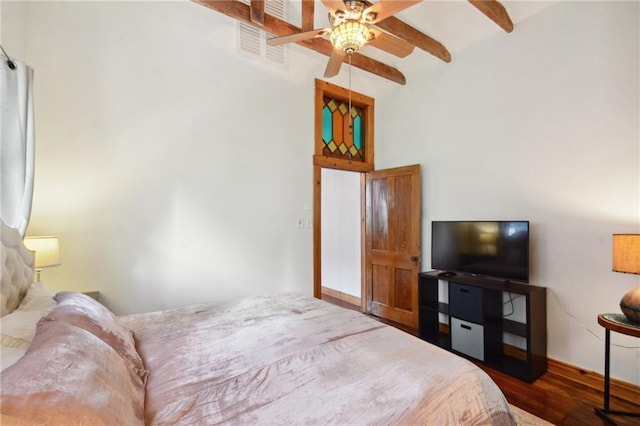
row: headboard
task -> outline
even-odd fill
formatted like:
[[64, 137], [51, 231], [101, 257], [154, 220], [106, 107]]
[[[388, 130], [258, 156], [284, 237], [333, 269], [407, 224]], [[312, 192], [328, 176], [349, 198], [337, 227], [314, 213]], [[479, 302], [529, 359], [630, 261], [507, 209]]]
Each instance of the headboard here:
[[34, 274], [35, 254], [24, 246], [23, 241], [18, 230], [9, 227], [0, 219], [0, 260], [2, 266], [0, 280], [0, 317], [10, 313], [17, 308], [24, 297], [28, 289], [33, 282]]

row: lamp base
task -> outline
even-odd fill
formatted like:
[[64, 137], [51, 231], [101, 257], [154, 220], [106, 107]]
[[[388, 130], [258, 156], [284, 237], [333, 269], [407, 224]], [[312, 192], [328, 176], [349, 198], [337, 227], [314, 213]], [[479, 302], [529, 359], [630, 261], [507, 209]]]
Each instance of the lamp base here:
[[631, 321], [635, 322], [640, 323], [640, 286], [627, 292], [622, 298], [620, 302], [620, 306], [621, 310], [626, 317]]

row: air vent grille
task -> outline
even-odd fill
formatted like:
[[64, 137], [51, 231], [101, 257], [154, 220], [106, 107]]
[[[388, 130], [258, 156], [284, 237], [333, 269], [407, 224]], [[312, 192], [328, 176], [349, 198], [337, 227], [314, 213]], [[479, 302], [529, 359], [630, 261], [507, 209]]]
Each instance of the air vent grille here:
[[266, 53], [266, 58], [269, 62], [284, 66], [286, 65], [286, 48], [283, 44], [279, 46], [268, 46]]
[[241, 23], [239, 30], [239, 38], [240, 48], [241, 52], [248, 55], [253, 56], [261, 57], [261, 50], [262, 52], [261, 43], [261, 31], [251, 26]]
[[267, 0], [265, 4], [265, 9], [266, 13], [281, 19], [285, 18], [285, 0]]
[[[238, 23], [238, 41], [239, 51], [242, 56], [260, 60], [270, 64], [285, 67], [287, 63], [287, 49], [285, 45], [277, 46], [268, 46], [266, 40], [272, 36], [257, 28], [248, 24]], [[266, 0], [265, 5], [265, 13], [279, 18], [284, 19], [286, 12], [286, 0]], [[249, 0], [242, 0], [244, 3], [249, 4]]]

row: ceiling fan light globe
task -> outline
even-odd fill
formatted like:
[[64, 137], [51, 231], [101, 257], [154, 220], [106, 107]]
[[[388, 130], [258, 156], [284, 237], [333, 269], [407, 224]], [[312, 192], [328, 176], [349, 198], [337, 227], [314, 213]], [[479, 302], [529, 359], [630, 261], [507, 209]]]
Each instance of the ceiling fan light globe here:
[[333, 28], [330, 35], [330, 41], [335, 48], [343, 51], [348, 54], [352, 54], [358, 50], [368, 42], [370, 38], [370, 32], [367, 26], [357, 21], [351, 20], [339, 25]]

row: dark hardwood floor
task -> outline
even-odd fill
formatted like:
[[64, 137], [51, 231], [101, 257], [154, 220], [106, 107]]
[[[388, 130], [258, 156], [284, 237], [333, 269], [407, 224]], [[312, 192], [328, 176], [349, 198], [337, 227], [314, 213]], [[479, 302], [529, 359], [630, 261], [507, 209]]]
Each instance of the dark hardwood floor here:
[[[595, 413], [594, 407], [603, 407], [603, 387], [602, 378], [597, 374], [566, 367], [563, 363], [550, 362], [548, 372], [535, 382], [530, 384], [477, 363], [498, 385], [510, 403], [556, 425], [584, 425], [605, 426], [609, 424]], [[610, 410], [640, 412], [640, 393], [635, 386], [612, 386], [610, 402]], [[640, 425], [640, 417], [611, 416], [619, 426]], [[417, 335], [416, 331], [371, 315], [372, 318], [393, 326], [413, 335]], [[324, 300], [347, 308], [359, 311], [359, 307], [325, 296]]]
[[[598, 387], [583, 383], [580, 379], [557, 371], [553, 368], [549, 369], [546, 374], [532, 384], [527, 383], [481, 365], [478, 366], [488, 373], [501, 389], [510, 403], [550, 422], [557, 425], [605, 425], [609, 424], [595, 413], [594, 407], [603, 407], [603, 394], [602, 383], [598, 383]], [[619, 395], [612, 394], [610, 401], [610, 409], [625, 411], [640, 412], [640, 395]], [[640, 418], [634, 417], [610, 416], [620, 425], [640, 425]], [[627, 399], [635, 400], [635, 404]]]

